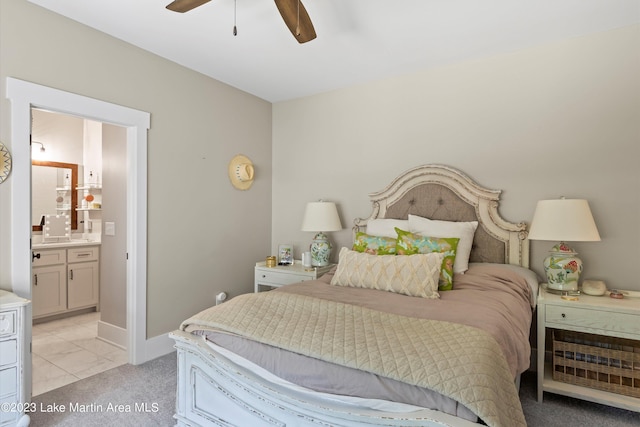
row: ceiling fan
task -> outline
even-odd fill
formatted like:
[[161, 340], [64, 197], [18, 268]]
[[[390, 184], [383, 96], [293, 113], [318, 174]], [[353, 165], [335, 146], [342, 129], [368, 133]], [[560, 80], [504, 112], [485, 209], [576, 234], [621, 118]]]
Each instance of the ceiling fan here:
[[[296, 40], [300, 43], [305, 43], [316, 38], [316, 33], [310, 18], [304, 6], [300, 0], [275, 0], [276, 5], [285, 23]], [[169, 10], [182, 13], [187, 12], [204, 4], [211, 0], [175, 0], [165, 7]]]

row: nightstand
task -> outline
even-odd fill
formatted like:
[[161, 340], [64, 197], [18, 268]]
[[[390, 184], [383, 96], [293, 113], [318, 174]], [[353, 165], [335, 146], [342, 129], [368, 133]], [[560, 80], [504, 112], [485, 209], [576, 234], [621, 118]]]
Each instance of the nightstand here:
[[[574, 353], [559, 351], [561, 358], [545, 365], [545, 341], [548, 329], [559, 335], [568, 331], [598, 335], [605, 343], [613, 337], [637, 341], [631, 346], [640, 348], [640, 298], [613, 299], [608, 296], [590, 296], [582, 294], [576, 301], [565, 300], [559, 295], [547, 292], [542, 285], [539, 291], [537, 310], [537, 386], [538, 402], [542, 402], [544, 392], [550, 392], [638, 412], [640, 412], [640, 398], [598, 389], [581, 385], [555, 380], [553, 376], [554, 364], [566, 357], [568, 362], [579, 364], [570, 359], [580, 360], [579, 352]], [[606, 362], [590, 363], [604, 375], [616, 371], [614, 362], [610, 368]], [[633, 364], [636, 374], [640, 365]], [[597, 344], [586, 343], [595, 349]], [[609, 350], [611, 355], [615, 354], [614, 350]], [[615, 362], [615, 356], [610, 359]], [[606, 380], [605, 376], [600, 381]]]
[[266, 267], [264, 261], [256, 263], [255, 272], [254, 291], [259, 292], [261, 287], [277, 288], [286, 285], [310, 280], [314, 280], [331, 270], [334, 265], [332, 264], [322, 267], [313, 267], [309, 268], [302, 265], [301, 261], [296, 260], [293, 265], [288, 265], [284, 266], [278, 265], [274, 267]]

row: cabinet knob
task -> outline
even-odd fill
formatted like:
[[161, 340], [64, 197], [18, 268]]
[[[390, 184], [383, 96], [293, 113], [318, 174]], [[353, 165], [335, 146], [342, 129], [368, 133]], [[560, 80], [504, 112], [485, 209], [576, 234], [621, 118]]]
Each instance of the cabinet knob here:
[[266, 278], [266, 275], [264, 274], [263, 273], [262, 278]]
[[564, 313], [562, 313], [561, 316], [562, 318], [566, 318], [566, 314]]
[[41, 254], [39, 253], [32, 252], [32, 263], [35, 259], [39, 259], [41, 258]]

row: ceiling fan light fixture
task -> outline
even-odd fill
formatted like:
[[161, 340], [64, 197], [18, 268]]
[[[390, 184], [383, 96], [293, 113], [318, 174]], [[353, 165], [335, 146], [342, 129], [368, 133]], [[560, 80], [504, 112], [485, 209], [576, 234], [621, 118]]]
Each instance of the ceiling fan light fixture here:
[[[281, 16], [292, 34], [300, 44], [316, 39], [316, 34], [311, 20], [301, 0], [274, 0]], [[202, 5], [211, 0], [175, 0], [166, 6], [167, 9], [175, 12], [184, 13]], [[234, 25], [233, 34], [237, 36], [237, 27], [235, 24], [235, 1], [234, 4]]]
[[294, 37], [301, 44], [312, 40], [316, 38], [316, 33], [311, 20], [301, 0], [274, 0], [279, 11], [285, 23]]
[[299, 37], [301, 33], [300, 30], [300, 0], [298, 0], [297, 7], [297, 21], [296, 32], [296, 36], [298, 36]]
[[236, 26], [237, 20], [237, 0], [234, 0], [234, 18], [233, 35], [236, 36], [237, 36], [237, 24]]
[[180, 13], [184, 13], [196, 8], [210, 1], [211, 0], [176, 0], [166, 6], [166, 9], [176, 12]]

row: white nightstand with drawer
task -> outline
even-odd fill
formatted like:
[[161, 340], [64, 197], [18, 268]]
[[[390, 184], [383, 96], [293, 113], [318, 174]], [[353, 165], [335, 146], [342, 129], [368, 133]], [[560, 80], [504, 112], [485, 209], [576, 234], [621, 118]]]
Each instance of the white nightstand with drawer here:
[[[541, 286], [539, 292], [537, 310], [537, 347], [538, 401], [541, 402], [545, 391], [635, 411], [640, 412], [640, 398], [611, 392], [579, 384], [555, 380], [553, 376], [556, 362], [566, 357], [579, 361], [578, 355], [570, 352], [559, 351], [559, 358], [554, 358], [552, 363], [545, 364], [545, 342], [548, 328], [554, 330], [554, 334], [563, 335], [590, 334], [601, 337], [603, 342], [613, 339], [633, 340], [632, 347], [640, 349], [640, 298], [613, 299], [608, 296], [591, 296], [583, 294], [575, 301], [565, 300], [559, 295], [548, 292]], [[604, 364], [595, 369], [605, 373], [617, 370]], [[569, 359], [566, 363], [573, 363], [577, 366], [586, 365]], [[587, 345], [608, 347], [602, 344], [587, 343]], [[634, 363], [631, 372], [639, 368]], [[637, 387], [637, 378], [631, 387]], [[590, 364], [596, 366], [600, 362]], [[552, 349], [552, 359], [555, 354]]]
[[314, 280], [331, 270], [334, 264], [322, 267], [311, 267], [313, 268], [304, 267], [298, 259], [291, 265], [268, 267], [267, 268], [264, 261], [256, 263], [255, 269], [254, 292], [260, 292], [260, 287], [275, 288], [286, 285], [310, 280]]

